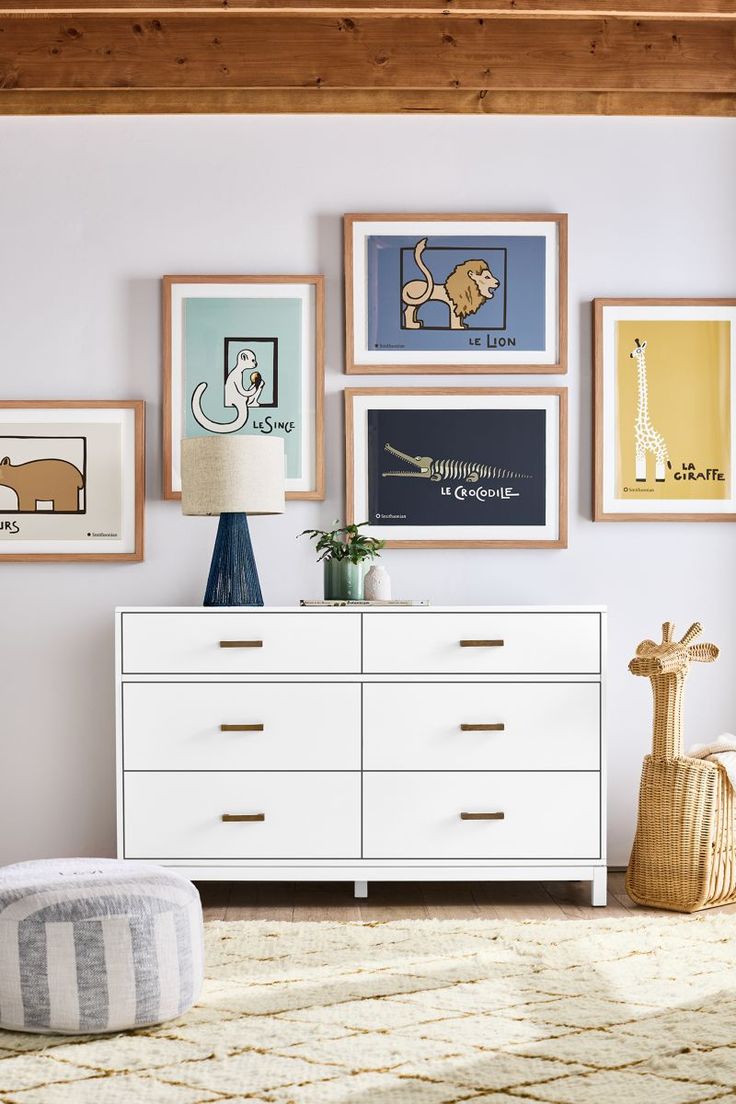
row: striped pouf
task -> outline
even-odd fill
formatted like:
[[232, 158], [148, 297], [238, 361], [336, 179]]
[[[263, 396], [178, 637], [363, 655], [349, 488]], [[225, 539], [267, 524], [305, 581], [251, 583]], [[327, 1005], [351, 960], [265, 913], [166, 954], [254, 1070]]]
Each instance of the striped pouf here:
[[89, 1033], [118, 1031], [158, 1023], [179, 1016], [199, 998], [203, 975], [203, 928], [201, 904], [196, 888], [186, 879], [169, 869], [108, 859], [65, 859], [21, 863], [0, 869], [0, 1028], [34, 1032]]

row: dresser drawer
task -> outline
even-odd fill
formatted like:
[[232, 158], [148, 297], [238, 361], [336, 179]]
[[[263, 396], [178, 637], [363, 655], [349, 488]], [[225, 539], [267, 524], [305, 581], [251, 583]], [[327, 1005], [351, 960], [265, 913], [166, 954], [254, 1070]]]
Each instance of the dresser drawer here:
[[234, 674], [351, 673], [360, 672], [360, 614], [280, 613], [218, 613], [127, 613], [122, 616], [122, 652], [123, 674], [150, 673], [213, 673]]
[[[369, 859], [554, 859], [561, 860], [596, 859], [601, 855], [600, 800], [600, 775], [596, 772], [528, 772], [471, 773], [421, 772], [412, 773], [368, 772], [364, 775], [364, 858]], [[502, 819], [461, 819], [462, 812], [502, 814]]]
[[[125, 858], [236, 860], [240, 859], [353, 858], [360, 857], [360, 774], [356, 772], [124, 772], [124, 820]], [[222, 815], [264, 816], [262, 820], [223, 822]]]
[[[360, 770], [361, 697], [359, 683], [209, 683], [127, 683], [123, 684], [123, 765], [126, 770]], [[328, 723], [337, 716], [340, 724]]]
[[403, 615], [374, 613], [363, 617], [364, 669], [365, 673], [465, 673], [469, 674], [516, 673], [598, 673], [600, 669], [600, 616], [595, 613], [469, 613], [436, 613]]
[[600, 766], [600, 689], [597, 683], [464, 683], [372, 683], [364, 686], [364, 767], [368, 770], [522, 770], [531, 766], [536, 770], [598, 770]]

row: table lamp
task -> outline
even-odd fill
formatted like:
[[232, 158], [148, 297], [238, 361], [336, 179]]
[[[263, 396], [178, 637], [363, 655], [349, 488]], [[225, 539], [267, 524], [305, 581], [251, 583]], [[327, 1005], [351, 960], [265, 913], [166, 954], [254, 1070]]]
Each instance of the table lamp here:
[[220, 516], [204, 601], [204, 606], [260, 606], [264, 604], [249, 532], [247, 514], [276, 514], [285, 512], [285, 460], [283, 438], [269, 437], [213, 435], [183, 439], [181, 455], [182, 511], [184, 515]]

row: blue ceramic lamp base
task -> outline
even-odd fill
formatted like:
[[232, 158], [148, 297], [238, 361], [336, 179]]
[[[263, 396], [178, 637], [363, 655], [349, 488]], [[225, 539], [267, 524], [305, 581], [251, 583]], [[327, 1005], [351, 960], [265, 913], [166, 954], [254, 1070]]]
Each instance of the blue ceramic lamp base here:
[[247, 515], [243, 513], [224, 513], [220, 516], [203, 606], [264, 606], [263, 599], [248, 526]]

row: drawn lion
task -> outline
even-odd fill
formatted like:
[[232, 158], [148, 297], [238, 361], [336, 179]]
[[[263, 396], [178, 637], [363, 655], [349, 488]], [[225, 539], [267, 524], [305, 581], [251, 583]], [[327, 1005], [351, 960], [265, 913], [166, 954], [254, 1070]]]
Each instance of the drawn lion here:
[[414, 260], [425, 278], [406, 281], [402, 288], [404, 326], [408, 329], [421, 329], [424, 323], [417, 315], [418, 308], [428, 301], [437, 301], [445, 303], [449, 310], [449, 329], [465, 329], [465, 319], [476, 312], [487, 301], [492, 299], [501, 282], [494, 276], [485, 260], [477, 259], [466, 260], [454, 268], [444, 283], [435, 283], [433, 275], [423, 260], [423, 254], [428, 242], [426, 238], [417, 243], [414, 250]]

